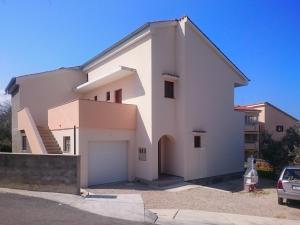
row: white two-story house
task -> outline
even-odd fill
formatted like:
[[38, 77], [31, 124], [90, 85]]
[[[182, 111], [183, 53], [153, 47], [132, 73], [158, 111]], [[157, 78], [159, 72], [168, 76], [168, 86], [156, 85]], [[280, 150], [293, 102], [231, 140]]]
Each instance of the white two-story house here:
[[234, 88], [247, 85], [248, 79], [208, 38], [187, 16], [180, 19], [147, 23], [79, 67], [66, 68], [13, 78], [7, 87], [7, 92], [12, 95], [12, 115], [13, 151], [42, 154], [57, 153], [81, 155], [81, 183], [83, 187], [97, 184], [138, 179], [148, 181], [156, 180], [163, 174], [178, 176], [186, 180], [193, 180], [243, 171], [244, 143], [244, 119], [243, 114], [234, 110]]

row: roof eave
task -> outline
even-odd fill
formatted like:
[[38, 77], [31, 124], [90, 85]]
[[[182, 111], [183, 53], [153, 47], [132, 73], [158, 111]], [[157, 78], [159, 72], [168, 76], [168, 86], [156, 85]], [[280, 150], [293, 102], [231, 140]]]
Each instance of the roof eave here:
[[10, 94], [9, 90], [11, 89], [14, 84], [15, 86], [16, 81], [16, 77], [12, 77], [14, 78], [11, 78], [10, 82], [8, 84], [5, 89], [5, 93], [8, 94]]

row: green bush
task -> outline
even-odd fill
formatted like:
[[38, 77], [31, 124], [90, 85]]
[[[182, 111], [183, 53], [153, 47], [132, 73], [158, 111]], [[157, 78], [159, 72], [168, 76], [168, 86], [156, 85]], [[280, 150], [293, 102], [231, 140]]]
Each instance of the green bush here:
[[273, 180], [277, 180], [279, 176], [273, 172], [269, 171], [261, 171], [259, 170], [257, 171], [258, 173], [259, 178], [263, 178]]

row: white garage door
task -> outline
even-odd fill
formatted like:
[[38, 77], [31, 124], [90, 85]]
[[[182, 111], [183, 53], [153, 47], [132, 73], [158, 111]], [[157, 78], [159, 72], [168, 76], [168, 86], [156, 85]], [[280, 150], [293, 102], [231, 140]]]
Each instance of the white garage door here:
[[128, 164], [127, 141], [115, 141], [111, 142], [89, 142], [88, 161], [88, 186], [94, 185], [114, 182], [121, 181], [126, 181], [128, 177]]

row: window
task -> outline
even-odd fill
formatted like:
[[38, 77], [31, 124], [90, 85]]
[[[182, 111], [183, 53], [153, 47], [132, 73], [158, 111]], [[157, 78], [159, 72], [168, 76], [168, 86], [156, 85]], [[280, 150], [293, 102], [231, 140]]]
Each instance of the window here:
[[70, 136], [64, 136], [63, 139], [63, 151], [66, 152], [70, 152]]
[[258, 139], [257, 138], [257, 134], [245, 134], [245, 143], [256, 143]]
[[122, 103], [122, 89], [118, 89], [120, 90], [116, 90], [115, 93], [115, 103]]
[[138, 149], [139, 160], [142, 161], [146, 161], [146, 148], [140, 147]]
[[174, 82], [168, 81], [164, 81], [164, 90], [165, 94], [164, 92], [166, 98], [174, 98]]
[[94, 100], [97, 101], [98, 100], [97, 96], [94, 96]]
[[282, 125], [277, 125], [276, 127], [276, 131], [279, 132], [283, 132], [284, 128], [284, 126]]
[[248, 125], [253, 125], [257, 124], [258, 120], [258, 117], [256, 116], [245, 116], [245, 124]]
[[110, 92], [108, 92], [110, 91], [106, 92], [106, 101], [110, 101]]
[[200, 136], [196, 135], [198, 136], [194, 136], [194, 148], [201, 148], [201, 136]]
[[300, 178], [300, 169], [286, 169], [284, 173], [283, 178], [285, 180], [299, 180]]
[[27, 138], [24, 134], [22, 137], [22, 150], [27, 150]]

